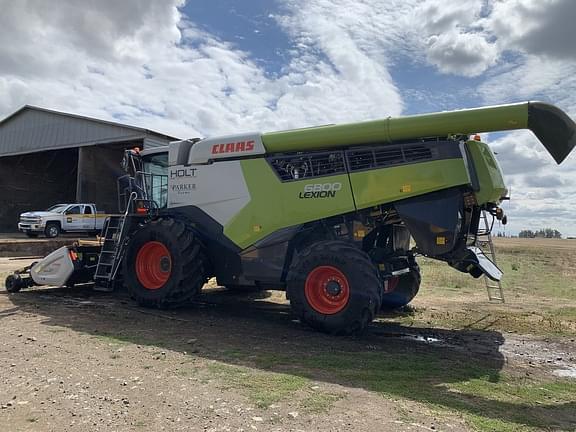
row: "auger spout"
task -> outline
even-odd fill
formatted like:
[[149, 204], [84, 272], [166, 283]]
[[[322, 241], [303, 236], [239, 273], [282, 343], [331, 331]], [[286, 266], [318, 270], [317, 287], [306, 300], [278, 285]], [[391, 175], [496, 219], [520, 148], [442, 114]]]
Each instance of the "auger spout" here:
[[263, 143], [269, 153], [333, 148], [352, 145], [390, 142], [429, 137], [444, 137], [452, 135], [527, 129], [532, 131], [559, 165], [567, 157], [576, 145], [576, 124], [564, 111], [550, 104], [539, 102], [526, 102], [513, 104], [418, 115], [339, 125], [332, 125], [262, 134]]

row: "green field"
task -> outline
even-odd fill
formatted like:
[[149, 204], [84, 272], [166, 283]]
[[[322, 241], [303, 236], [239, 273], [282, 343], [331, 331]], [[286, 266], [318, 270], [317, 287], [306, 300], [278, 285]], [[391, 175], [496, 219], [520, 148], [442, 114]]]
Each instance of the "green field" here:
[[453, 271], [443, 263], [425, 258], [421, 259], [423, 281], [420, 294], [414, 303], [417, 312], [407, 317], [408, 320], [423, 321], [451, 328], [489, 329], [538, 335], [576, 335], [576, 241], [561, 240], [497, 239], [496, 243], [497, 263], [504, 273], [503, 284], [504, 294], [506, 301], [504, 305], [489, 303], [483, 279], [474, 280], [465, 274]]

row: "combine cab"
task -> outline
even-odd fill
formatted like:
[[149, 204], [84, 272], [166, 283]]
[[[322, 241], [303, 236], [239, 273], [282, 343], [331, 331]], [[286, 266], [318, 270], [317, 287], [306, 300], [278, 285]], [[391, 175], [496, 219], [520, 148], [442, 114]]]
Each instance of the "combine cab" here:
[[[285, 290], [294, 313], [305, 323], [328, 333], [351, 333], [363, 330], [381, 308], [396, 308], [408, 304], [419, 291], [420, 274], [416, 258], [417, 254], [437, 259], [474, 277], [484, 275], [498, 282], [503, 273], [475, 245], [482, 211], [504, 222], [506, 218], [499, 204], [508, 197], [501, 170], [491, 150], [474, 133], [529, 128], [559, 164], [566, 158], [576, 144], [576, 125], [559, 108], [539, 102], [510, 105], [263, 134], [253, 133], [171, 143], [169, 147], [146, 154], [129, 153], [125, 165], [130, 174], [120, 180], [125, 216], [110, 220], [94, 276], [99, 289], [112, 290], [122, 273], [124, 284], [138, 304], [153, 307], [176, 307], [193, 298], [209, 278], [216, 277], [220, 285], [233, 289], [248, 287]], [[416, 246], [409, 245], [412, 236]]]

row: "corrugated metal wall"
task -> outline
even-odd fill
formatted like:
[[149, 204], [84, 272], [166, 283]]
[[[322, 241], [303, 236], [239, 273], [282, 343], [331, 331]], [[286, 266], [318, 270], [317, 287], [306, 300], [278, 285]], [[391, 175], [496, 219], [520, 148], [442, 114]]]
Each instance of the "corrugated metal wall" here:
[[49, 112], [28, 109], [7, 120], [0, 128], [0, 156], [26, 153], [61, 148], [68, 148], [107, 142], [117, 142], [144, 138], [145, 134], [132, 129], [85, 119], [70, 117]]

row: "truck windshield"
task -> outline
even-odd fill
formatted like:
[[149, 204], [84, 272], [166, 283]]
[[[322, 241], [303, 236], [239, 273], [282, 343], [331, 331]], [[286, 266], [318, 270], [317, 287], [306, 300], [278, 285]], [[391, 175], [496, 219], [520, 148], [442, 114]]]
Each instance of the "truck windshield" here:
[[149, 196], [155, 201], [159, 208], [166, 207], [168, 195], [168, 152], [163, 152], [154, 154], [146, 155], [142, 157], [144, 173], [145, 187]]
[[58, 205], [54, 205], [48, 208], [46, 211], [51, 212], [58, 213], [62, 213], [68, 206], [68, 204], [56, 204]]

